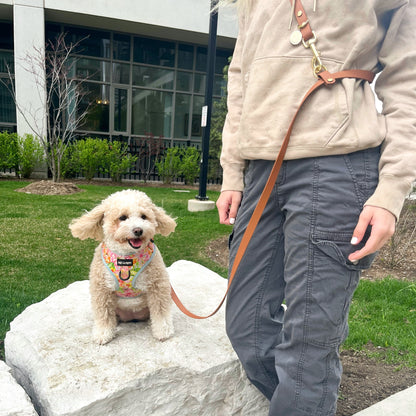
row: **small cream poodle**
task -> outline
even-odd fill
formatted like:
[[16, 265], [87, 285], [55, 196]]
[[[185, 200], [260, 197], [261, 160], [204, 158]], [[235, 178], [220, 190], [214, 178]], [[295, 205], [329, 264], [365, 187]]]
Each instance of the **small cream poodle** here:
[[101, 242], [95, 251], [89, 272], [91, 299], [94, 318], [93, 338], [99, 344], [106, 344], [114, 338], [118, 320], [125, 321], [150, 319], [153, 336], [159, 340], [167, 340], [174, 332], [171, 314], [171, 302], [169, 277], [161, 255], [152, 239], [155, 234], [168, 235], [175, 230], [176, 224], [175, 220], [166, 214], [162, 208], [155, 206], [151, 200], [145, 193], [135, 190], [123, 190], [110, 195], [99, 205], [79, 218], [73, 220], [69, 227], [73, 236], [82, 240], [91, 238]]

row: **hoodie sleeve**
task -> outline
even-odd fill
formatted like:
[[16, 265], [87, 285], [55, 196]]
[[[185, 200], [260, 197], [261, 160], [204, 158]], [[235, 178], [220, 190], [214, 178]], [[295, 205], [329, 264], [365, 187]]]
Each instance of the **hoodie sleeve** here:
[[383, 69], [376, 83], [375, 89], [378, 96], [383, 103], [383, 113], [386, 125], [386, 136], [382, 146], [382, 150], [379, 168], [380, 173], [378, 186], [375, 192], [365, 205], [379, 206], [389, 210], [398, 218], [405, 198], [411, 187], [416, 174], [416, 35], [414, 24], [416, 20], [416, 0], [408, 0], [391, 14], [388, 29], [379, 54], [379, 61]]
[[233, 55], [228, 72], [228, 83], [227, 87], [228, 91], [227, 102], [228, 111], [225, 122], [222, 134], [222, 148], [220, 160], [223, 171], [223, 178], [222, 191], [231, 190], [238, 191], [242, 191], [244, 187], [243, 181], [245, 162], [239, 155], [238, 144], [238, 136], [242, 105], [243, 97], [243, 85], [241, 65], [241, 57], [243, 46], [243, 37], [244, 33], [243, 24], [243, 17], [239, 18], [239, 31]]

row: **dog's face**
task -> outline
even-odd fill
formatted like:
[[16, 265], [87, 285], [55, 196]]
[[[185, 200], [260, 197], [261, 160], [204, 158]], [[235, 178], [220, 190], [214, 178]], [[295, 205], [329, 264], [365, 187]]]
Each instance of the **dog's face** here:
[[73, 221], [70, 226], [73, 236], [82, 239], [93, 238], [99, 241], [104, 241], [111, 251], [124, 255], [134, 254], [133, 253], [146, 245], [154, 235], [159, 233], [166, 236], [175, 230], [176, 224], [174, 220], [164, 212], [164, 210], [154, 205], [150, 198], [145, 193], [135, 190], [124, 190], [113, 194], [108, 197], [98, 206], [81, 217]]
[[104, 214], [103, 221], [103, 226], [104, 240], [109, 248], [116, 252], [123, 253], [140, 249], [141, 245], [145, 246], [154, 236], [158, 227], [157, 213], [156, 208], [145, 194], [139, 194], [135, 192], [122, 195], [113, 194], [107, 202], [107, 209]]

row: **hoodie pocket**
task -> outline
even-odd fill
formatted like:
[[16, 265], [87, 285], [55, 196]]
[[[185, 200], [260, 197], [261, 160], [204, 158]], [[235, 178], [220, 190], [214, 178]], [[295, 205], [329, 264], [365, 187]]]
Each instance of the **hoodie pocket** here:
[[[303, 97], [316, 80], [311, 74], [310, 57], [299, 57], [293, 58], [276, 56], [255, 60], [250, 68], [249, 77], [246, 81], [240, 128], [240, 143], [244, 155], [244, 148], [259, 149], [263, 152], [276, 151], [280, 146], [295, 112]], [[290, 147], [300, 147], [309, 149], [331, 147], [336, 137], [338, 146], [354, 147], [355, 143], [348, 139], [341, 137], [343, 132], [348, 125], [350, 117], [349, 99], [346, 91], [344, 82], [339, 82], [329, 87], [323, 86], [309, 97], [299, 114], [293, 130]], [[355, 81], [351, 80], [353, 86]]]

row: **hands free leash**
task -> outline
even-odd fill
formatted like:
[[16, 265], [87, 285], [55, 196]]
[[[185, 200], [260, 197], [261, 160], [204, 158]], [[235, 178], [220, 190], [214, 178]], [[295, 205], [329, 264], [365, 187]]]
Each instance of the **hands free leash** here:
[[312, 67], [313, 73], [317, 80], [307, 92], [302, 99], [292, 119], [266, 184], [246, 229], [235, 257], [231, 271], [229, 276], [227, 290], [222, 300], [216, 309], [210, 314], [206, 316], [199, 316], [189, 311], [182, 303], [179, 299], [173, 288], [171, 286], [171, 295], [173, 300], [179, 309], [186, 315], [194, 319], [206, 319], [216, 314], [223, 304], [225, 300], [237, 270], [268, 201], [276, 181], [283, 162], [295, 121], [303, 105], [311, 94], [324, 85], [329, 87], [334, 84], [339, 80], [345, 78], [354, 78], [370, 82], [374, 81], [375, 73], [365, 70], [345, 70], [333, 73], [329, 72], [322, 62], [320, 53], [316, 46], [317, 40], [317, 35], [312, 29], [308, 18], [300, 0], [290, 0], [295, 17], [297, 21], [297, 29], [290, 35], [290, 41], [293, 45], [297, 45], [302, 42], [304, 47], [310, 49], [313, 55], [312, 60]]

